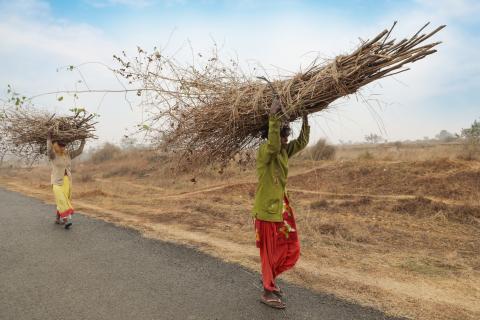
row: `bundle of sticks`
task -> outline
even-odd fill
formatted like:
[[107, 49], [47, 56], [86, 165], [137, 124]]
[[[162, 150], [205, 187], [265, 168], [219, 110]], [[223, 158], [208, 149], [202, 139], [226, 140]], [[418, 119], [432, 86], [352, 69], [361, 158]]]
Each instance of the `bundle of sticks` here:
[[49, 132], [53, 141], [60, 141], [66, 144], [68, 148], [73, 149], [82, 140], [96, 138], [95, 133], [95, 115], [87, 113], [84, 109], [73, 109], [73, 115], [67, 116], [60, 116], [44, 111], [40, 111], [32, 107], [14, 107], [4, 109], [0, 114], [0, 131], [2, 148], [5, 152], [18, 157], [29, 163], [35, 161], [42, 155], [46, 155], [46, 143]]
[[280, 117], [287, 121], [294, 121], [302, 115], [322, 111], [338, 98], [355, 93], [364, 86], [374, 81], [409, 70], [404, 67], [436, 52], [435, 48], [440, 42], [424, 43], [445, 26], [441, 26], [428, 33], [422, 33], [427, 24], [411, 37], [400, 41], [390, 39], [394, 25], [391, 29], [383, 31], [370, 40], [362, 41], [357, 49], [352, 52], [321, 63], [317, 59], [304, 71], [285, 79], [270, 81], [243, 74], [234, 60], [227, 64], [221, 62], [215, 55], [200, 67], [179, 64], [172, 58], [165, 57], [159, 52], [148, 53], [138, 47], [138, 56], [131, 60], [124, 52], [122, 57], [114, 56], [121, 65], [116, 71], [131, 83], [139, 83], [141, 87], [137, 95], [143, 95], [144, 102], [150, 115], [148, 127], [161, 142], [161, 146], [179, 154], [182, 160], [189, 162], [194, 160], [206, 163], [225, 163], [240, 151], [258, 144], [260, 135], [268, 120], [269, 108], [274, 97], [278, 96], [285, 107]]

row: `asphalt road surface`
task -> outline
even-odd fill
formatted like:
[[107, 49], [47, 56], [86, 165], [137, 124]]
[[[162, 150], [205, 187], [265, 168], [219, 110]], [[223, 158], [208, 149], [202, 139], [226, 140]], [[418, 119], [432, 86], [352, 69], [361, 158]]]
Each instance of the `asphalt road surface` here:
[[54, 207], [28, 197], [0, 188], [0, 320], [49, 319], [110, 319], [114, 320], [173, 319], [336, 319], [390, 319], [379, 311], [349, 303], [327, 295], [314, 293], [306, 289], [286, 283], [281, 283], [287, 294], [287, 309], [283, 311], [271, 309], [259, 302], [259, 289], [255, 287], [259, 275], [237, 265], [226, 263], [187, 247], [144, 238], [138, 232], [122, 228], [78, 214], [74, 216], [74, 227], [68, 231], [53, 223]]

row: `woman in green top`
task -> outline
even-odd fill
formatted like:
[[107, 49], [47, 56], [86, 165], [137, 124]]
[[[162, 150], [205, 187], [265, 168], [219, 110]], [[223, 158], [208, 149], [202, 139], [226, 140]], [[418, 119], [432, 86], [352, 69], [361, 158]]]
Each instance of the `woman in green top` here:
[[285, 308], [285, 304], [282, 300], [283, 293], [275, 283], [276, 276], [293, 267], [299, 258], [300, 248], [293, 211], [289, 204], [286, 189], [288, 170], [288, 159], [305, 148], [308, 143], [310, 127], [309, 128], [307, 114], [303, 118], [303, 123], [299, 138], [288, 143], [288, 138], [291, 131], [288, 123], [282, 123], [278, 115], [282, 105], [279, 100], [275, 99], [270, 110], [269, 121], [265, 136], [268, 140], [260, 146], [257, 155], [257, 169], [258, 183], [253, 211], [253, 215], [255, 219], [256, 239], [256, 244], [260, 251], [262, 270], [262, 280], [264, 291], [261, 297], [262, 302], [274, 308]]

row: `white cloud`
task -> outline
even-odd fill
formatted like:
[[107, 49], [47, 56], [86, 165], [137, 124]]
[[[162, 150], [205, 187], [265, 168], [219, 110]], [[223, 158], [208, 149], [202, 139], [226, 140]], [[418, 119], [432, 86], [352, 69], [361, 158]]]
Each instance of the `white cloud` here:
[[166, 7], [170, 7], [176, 5], [182, 4], [183, 5], [187, 4], [189, 0], [82, 0], [87, 4], [95, 8], [106, 8], [118, 6], [125, 6], [127, 7], [141, 9], [153, 6], [159, 4], [161, 4]]
[[[70, 73], [64, 69], [57, 73], [57, 68], [68, 65], [75, 65], [90, 61], [98, 61], [110, 64], [112, 60], [112, 54], [120, 49], [100, 30], [87, 24], [81, 23], [77, 24], [66, 21], [59, 20], [52, 16], [50, 8], [47, 3], [39, 1], [20, 1], [14, 4], [1, 3], [0, 10], [0, 37], [2, 41], [0, 48], [0, 92], [6, 89], [7, 84], [12, 84], [17, 91], [30, 96], [40, 93], [78, 88], [85, 89], [85, 84], [76, 82], [82, 77], [75, 71]], [[76, 103], [83, 106], [87, 106], [89, 110], [98, 112], [102, 115], [99, 127], [99, 135], [104, 140], [118, 141], [121, 137], [125, 127], [130, 127], [140, 121], [140, 115], [132, 113], [122, 97], [113, 95], [105, 97], [98, 95], [84, 95]], [[89, 86], [95, 88], [113, 88], [118, 87], [112, 74], [97, 65], [90, 65], [82, 68], [82, 73], [86, 79]], [[71, 96], [65, 96], [64, 102], [58, 102], [55, 95], [42, 98], [34, 101], [38, 104], [56, 112], [66, 112], [73, 106], [74, 102]], [[100, 103], [102, 108], [97, 109]]]
[[478, 15], [480, 12], [480, 2], [477, 0], [416, 0], [422, 7], [422, 9], [436, 16], [441, 16], [455, 19], [456, 18], [473, 18], [478, 19]]
[[2, 0], [0, 2], [1, 12], [2, 16], [6, 17], [10, 15], [21, 15], [24, 17], [36, 17], [49, 18], [51, 12], [49, 3], [47, 1], [39, 0], [24, 0], [12, 1]]
[[[0, 37], [2, 41], [0, 48], [0, 87], [12, 83], [28, 94], [71, 87], [78, 75], [55, 71], [58, 66], [94, 60], [111, 64], [111, 55], [125, 49], [132, 53], [138, 44], [146, 49], [166, 44], [173, 30], [175, 31], [168, 48], [173, 53], [189, 39], [196, 51], [205, 52], [212, 47], [212, 38], [224, 46], [225, 53], [252, 64], [259, 63], [273, 71], [272, 65], [296, 72], [302, 63], [307, 64], [316, 54], [304, 54], [313, 50], [327, 58], [349, 50], [357, 45], [357, 37], [368, 38], [399, 20], [395, 35], [402, 36], [411, 35], [428, 20], [435, 26], [445, 23], [449, 25], [436, 38], [444, 41], [436, 54], [412, 65], [412, 70], [396, 77], [370, 86], [364, 90], [365, 96], [386, 102], [387, 107], [368, 107], [363, 103], [357, 103], [353, 97], [339, 101], [331, 111], [316, 116], [315, 139], [324, 134], [332, 140], [362, 140], [367, 133], [381, 131], [380, 117], [390, 139], [411, 139], [427, 135], [432, 136], [442, 129], [457, 131], [478, 115], [473, 105], [476, 101], [451, 106], [461, 110], [453, 116], [433, 111], [446, 95], [461, 96], [467, 93], [479, 98], [480, 50], [478, 36], [465, 32], [458, 20], [470, 19], [472, 10], [478, 10], [471, 2], [460, 0], [458, 7], [451, 1], [418, 0], [418, 5], [389, 13], [367, 24], [354, 21], [345, 17], [328, 14], [283, 12], [264, 16], [260, 19], [251, 19], [231, 14], [210, 19], [200, 14], [180, 15], [151, 20], [140, 17], [112, 23], [108, 30], [102, 30], [84, 23], [74, 23], [58, 19], [53, 15], [47, 2], [30, 0], [13, 3], [0, 2]], [[102, 102], [100, 130], [101, 137], [106, 140], [118, 140], [122, 136], [124, 128], [135, 124], [140, 119], [139, 112], [132, 112], [121, 96], [109, 96]], [[90, 86], [100, 88], [115, 87], [116, 83], [109, 73], [94, 65], [83, 69]], [[83, 97], [82, 103], [96, 110], [102, 96]], [[176, 57], [183, 61], [190, 61], [191, 55], [188, 46]], [[131, 1], [105, 1], [98, 1], [108, 5], [131, 5]], [[64, 109], [68, 107], [46, 99], [41, 101]], [[139, 1], [149, 6], [153, 1]]]

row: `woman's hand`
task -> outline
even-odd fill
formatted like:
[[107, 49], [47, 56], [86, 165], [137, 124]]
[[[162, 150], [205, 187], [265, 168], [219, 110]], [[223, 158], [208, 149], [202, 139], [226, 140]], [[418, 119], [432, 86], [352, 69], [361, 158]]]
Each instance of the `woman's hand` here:
[[82, 139], [80, 145], [77, 150], [74, 150], [70, 155], [71, 159], [73, 159], [80, 155], [83, 152], [85, 144], [86, 144], [86, 140], [84, 139]]
[[308, 114], [306, 113], [304, 113], [302, 117], [303, 123], [303, 124], [308, 126]]
[[47, 154], [51, 160], [55, 158], [55, 153], [53, 149], [52, 140], [51, 128], [47, 133]]
[[272, 104], [270, 108], [269, 114], [272, 115], [276, 115], [281, 109], [282, 111], [282, 104], [279, 98], [277, 97], [276, 96], [273, 100]]

